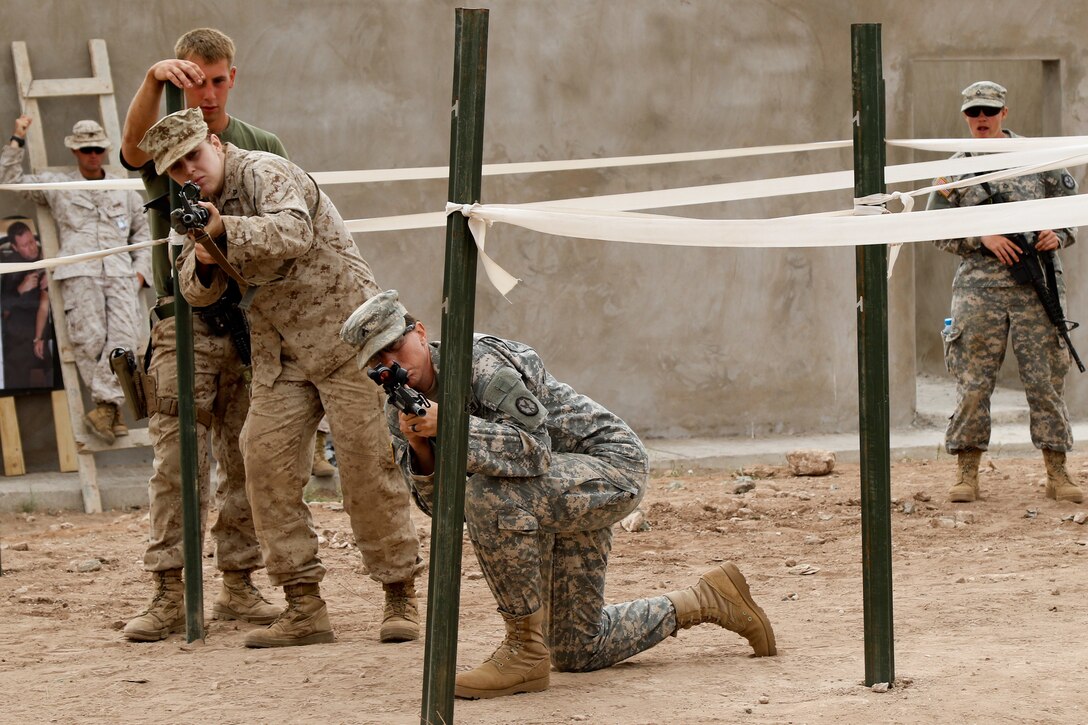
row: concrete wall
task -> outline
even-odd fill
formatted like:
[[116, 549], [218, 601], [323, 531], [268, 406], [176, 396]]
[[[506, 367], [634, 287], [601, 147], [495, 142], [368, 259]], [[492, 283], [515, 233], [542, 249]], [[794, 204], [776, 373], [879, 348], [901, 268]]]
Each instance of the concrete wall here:
[[[987, 0], [961, 2], [649, 0], [618, 2], [500, 0], [469, 5], [491, 7], [485, 163], [646, 154], [849, 138], [851, 132], [850, 24], [882, 23], [889, 136], [966, 134], [957, 118], [957, 92], [978, 74], [1009, 84], [1013, 108], [1010, 125], [1024, 133], [1037, 133], [1043, 124], [1027, 102], [1031, 67], [1044, 60], [1057, 62], [1062, 132], [1088, 134], [1088, 79], [1085, 75], [1082, 3], [1004, 4], [999, 14]], [[530, 342], [544, 354], [553, 373], [615, 409], [647, 437], [846, 431], [856, 428], [855, 272], [853, 250], [683, 250], [552, 238], [499, 226], [487, 238], [496, 259], [524, 281], [506, 302], [484, 282], [479, 285], [477, 328]], [[169, 54], [175, 37], [196, 25], [215, 25], [232, 35], [238, 46], [238, 75], [229, 110], [280, 134], [295, 161], [312, 171], [440, 165], [448, 161], [454, 2], [431, 0], [141, 3], [106, 0], [82, 4], [56, 1], [8, 4], [0, 34], [0, 124], [19, 111], [8, 49], [11, 40], [26, 39], [36, 75], [66, 77], [89, 72], [85, 41], [95, 36], [107, 39], [121, 115], [150, 63]], [[485, 179], [484, 202], [515, 202], [704, 184], [850, 168], [850, 152], [826, 151], [808, 155]], [[913, 415], [915, 369], [934, 369], [932, 345], [955, 260], [928, 249], [906, 250], [891, 284], [890, 321], [892, 424], [908, 423]], [[438, 328], [444, 234], [439, 230], [356, 237], [384, 285], [398, 288], [411, 309]], [[328, 188], [345, 218], [439, 210], [447, 199], [445, 181]], [[849, 192], [673, 210], [701, 217], [762, 217], [847, 208]], [[75, 119], [95, 113], [90, 105], [67, 101], [49, 106], [52, 153], [62, 158], [60, 140]], [[1088, 383], [1070, 379], [1072, 413], [1082, 416], [1088, 403]], [[1071, 284], [1072, 318], [1088, 319], [1088, 300]], [[1085, 265], [1078, 249], [1066, 256], [1069, 277], [1080, 279]], [[1024, 61], [1013, 81], [1003, 76], [1009, 60]], [[892, 154], [891, 163], [913, 160], [908, 154]], [[928, 61], [954, 61], [935, 72]]]

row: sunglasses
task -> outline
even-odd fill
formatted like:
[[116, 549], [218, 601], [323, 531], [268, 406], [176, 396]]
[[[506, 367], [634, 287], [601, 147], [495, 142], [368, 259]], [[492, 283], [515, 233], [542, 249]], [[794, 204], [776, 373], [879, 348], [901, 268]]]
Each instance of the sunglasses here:
[[964, 109], [963, 113], [969, 117], [976, 118], [981, 114], [987, 117], [993, 117], [999, 114], [1004, 109], [985, 106], [975, 106]]
[[106, 149], [101, 147], [85, 147], [78, 149], [80, 153], [87, 154], [101, 154], [105, 153]]

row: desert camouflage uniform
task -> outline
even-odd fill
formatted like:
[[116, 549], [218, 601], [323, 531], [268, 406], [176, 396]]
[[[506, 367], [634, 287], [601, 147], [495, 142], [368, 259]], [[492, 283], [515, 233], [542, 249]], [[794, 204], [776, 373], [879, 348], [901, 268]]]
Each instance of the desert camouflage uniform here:
[[[562, 671], [588, 671], [607, 667], [651, 647], [676, 631], [674, 605], [664, 596], [604, 606], [604, 586], [613, 524], [635, 509], [644, 494], [648, 476], [648, 457], [638, 437], [618, 416], [549, 375], [536, 351], [523, 344], [488, 336], [476, 336], [473, 351], [465, 516], [477, 558], [502, 613], [519, 617], [533, 613], [543, 605], [550, 606], [549, 648], [554, 665]], [[421, 508], [429, 514], [433, 503], [434, 476], [413, 473], [409, 446], [399, 430], [398, 411], [390, 406], [386, 410], [398, 462]], [[432, 343], [432, 361], [439, 368], [439, 343]], [[546, 573], [549, 554], [552, 562], [550, 580]]]
[[[987, 450], [991, 431], [990, 400], [1010, 336], [1030, 410], [1030, 433], [1035, 447], [1069, 452], [1074, 444], [1064, 397], [1064, 380], [1072, 359], [1031, 285], [1016, 284], [1009, 270], [996, 257], [985, 253], [979, 237], [935, 240], [936, 247], [962, 257], [953, 283], [952, 330], [944, 335], [946, 365], [957, 381], [958, 404], [947, 429], [945, 445], [950, 454], [971, 448]], [[988, 183], [992, 191], [1010, 201], [1076, 195], [1077, 184], [1065, 169]], [[973, 206], [987, 202], [988, 194], [982, 185], [931, 193], [927, 209]], [[1052, 254], [1060, 300], [1065, 307], [1065, 289], [1060, 260], [1056, 252]], [[1075, 229], [1056, 229], [1062, 249], [1075, 243]], [[938, 184], [960, 178], [937, 179]]]
[[[218, 516], [211, 530], [218, 569], [222, 571], [250, 570], [264, 566], [245, 489], [245, 467], [238, 440], [249, 408], [249, 389], [243, 377], [244, 363], [228, 335], [217, 336], [197, 314], [192, 315], [193, 338], [194, 398], [197, 411], [198, 485], [200, 492], [202, 541], [211, 490], [207, 431], [211, 431], [211, 447], [216, 463], [215, 499]], [[151, 355], [148, 372], [156, 387], [157, 405], [150, 411], [148, 429], [155, 456], [149, 487], [150, 540], [144, 556], [145, 570], [160, 572], [184, 567], [180, 456], [180, 429], [177, 411], [177, 369], [175, 319], [173, 315], [173, 293], [169, 255], [164, 244], [152, 250], [152, 263], [157, 304], [152, 314]], [[221, 140], [249, 149], [266, 151], [288, 157], [282, 142], [273, 134], [232, 117], [220, 135]], [[122, 155], [122, 165], [140, 173], [150, 198], [156, 198], [169, 191], [169, 179], [156, 173], [153, 159], [138, 168], [128, 165]], [[151, 211], [151, 227], [157, 238], [167, 237], [170, 229], [167, 217]]]
[[[418, 542], [409, 515], [408, 492], [388, 457], [388, 437], [382, 425], [381, 392], [355, 363], [356, 349], [339, 339], [339, 327], [354, 309], [379, 290], [368, 264], [363, 260], [335, 207], [303, 170], [281, 158], [263, 152], [245, 151], [226, 143], [222, 192], [210, 200], [224, 217], [227, 258], [247, 281], [261, 286], [249, 308], [253, 366], [250, 411], [242, 433], [247, 490], [270, 581], [277, 586], [320, 582], [324, 575], [309, 509], [302, 496], [312, 465], [312, 442], [324, 408], [335, 440], [344, 501], [360, 551], [373, 579], [386, 583], [409, 581], [419, 571]], [[197, 278], [193, 242], [188, 240], [178, 262], [183, 295], [195, 306], [207, 306], [224, 292], [228, 277], [215, 267], [208, 287]]]
[[[51, 273], [64, 295], [69, 337], [77, 367], [94, 401], [119, 405], [124, 402], [123, 393], [109, 363], [109, 353], [116, 347], [134, 348], [140, 337], [140, 320], [137, 273], [149, 281], [151, 277], [150, 250], [142, 249], [75, 264], [59, 266]], [[140, 197], [136, 192], [116, 190], [39, 190], [20, 193], [39, 204], [49, 206], [57, 225], [60, 246], [58, 257], [121, 247], [150, 239]], [[22, 174], [23, 148], [5, 145], [0, 156], [0, 183], [16, 183], [84, 181], [79, 171]], [[105, 178], [118, 178], [107, 173]]]

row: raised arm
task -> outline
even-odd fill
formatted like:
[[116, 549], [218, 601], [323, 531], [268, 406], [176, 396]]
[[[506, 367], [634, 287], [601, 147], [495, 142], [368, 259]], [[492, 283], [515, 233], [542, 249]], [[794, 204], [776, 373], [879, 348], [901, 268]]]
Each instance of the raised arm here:
[[150, 157], [137, 147], [139, 143], [148, 129], [159, 119], [163, 87], [167, 81], [182, 89], [196, 86], [203, 82], [204, 75], [199, 66], [191, 61], [176, 59], [166, 59], [156, 63], [149, 68], [142, 83], [132, 101], [126, 115], [122, 134], [121, 153], [126, 163], [133, 168], [138, 168], [149, 161]]

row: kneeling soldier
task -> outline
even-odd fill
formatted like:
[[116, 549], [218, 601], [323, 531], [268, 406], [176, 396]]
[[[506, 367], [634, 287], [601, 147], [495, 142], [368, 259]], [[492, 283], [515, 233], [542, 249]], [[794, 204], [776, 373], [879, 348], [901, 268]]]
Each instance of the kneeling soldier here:
[[[694, 586], [668, 594], [615, 605], [604, 605], [604, 585], [613, 524], [637, 508], [648, 481], [648, 456], [638, 436], [616, 415], [548, 374], [539, 355], [525, 344], [478, 334], [473, 343], [465, 516], [474, 551], [506, 625], [506, 639], [483, 665], [456, 676], [455, 696], [466, 698], [486, 698], [547, 689], [551, 664], [561, 671], [589, 671], [608, 667], [649, 648], [681, 629], [709, 621], [743, 635], [760, 657], [776, 654], [774, 632], [764, 612], [752, 599], [747, 582], [736, 566], [728, 562], [705, 573]], [[392, 289], [373, 297], [347, 319], [340, 336], [360, 348], [359, 359], [363, 364], [400, 365], [407, 373], [407, 384], [431, 401], [437, 398], [440, 344], [428, 341], [425, 325], [409, 316]], [[438, 405], [432, 402], [423, 416], [403, 414], [390, 404], [386, 411], [398, 463], [421, 508], [429, 514], [433, 503]], [[550, 582], [541, 573], [542, 555], [552, 560]], [[546, 632], [545, 606], [550, 606], [550, 632]]]

